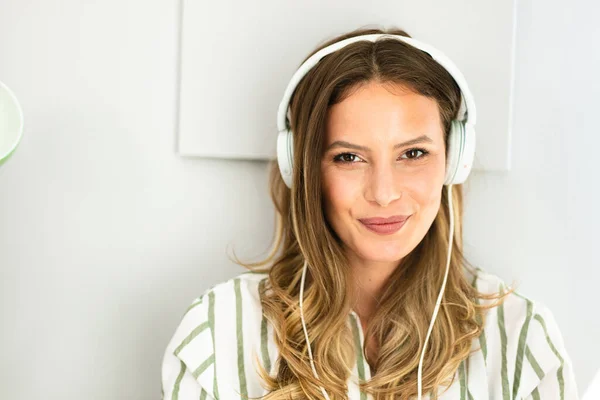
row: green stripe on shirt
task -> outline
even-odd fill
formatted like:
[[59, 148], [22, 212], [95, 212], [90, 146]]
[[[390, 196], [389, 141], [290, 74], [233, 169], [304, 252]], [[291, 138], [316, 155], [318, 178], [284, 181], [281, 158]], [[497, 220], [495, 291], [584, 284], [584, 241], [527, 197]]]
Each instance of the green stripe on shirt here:
[[[270, 358], [268, 351], [268, 339], [267, 320], [264, 313], [264, 309], [263, 311], [261, 307], [262, 312], [261, 327], [261, 350], [263, 361], [263, 365], [266, 371], [270, 374], [271, 369], [271, 365]], [[264, 279], [259, 282], [259, 300], [260, 298], [260, 293], [263, 293], [267, 278]]]
[[[503, 400], [510, 400], [510, 395], [508, 378], [507, 367], [507, 336], [505, 327], [504, 312], [504, 306], [502, 302], [498, 307], [497, 317], [500, 336], [501, 342], [501, 368], [502, 390]], [[504, 293], [504, 288], [502, 284], [499, 284], [499, 290]]]
[[545, 321], [540, 314], [536, 314], [534, 317], [542, 326], [545, 334], [548, 345], [559, 360], [561, 365], [558, 369], [557, 374], [557, 378], [560, 390], [560, 399], [564, 400], [564, 386], [563, 367], [564, 361], [562, 357], [554, 345], [548, 333]]
[[182, 342], [179, 346], [175, 349], [174, 354], [177, 355], [184, 349], [186, 345], [190, 343], [196, 336], [206, 329], [209, 328], [209, 324], [207, 320], [205, 322], [201, 324], [192, 331]]
[[180, 385], [181, 382], [185, 372], [186, 367], [182, 360], [181, 362], [180, 360], [180, 372], [175, 381], [173, 390], [172, 399], [173, 400], [178, 400]]
[[466, 361], [465, 370], [466, 368], [466, 388], [468, 400], [474, 400], [469, 388], [469, 367], [470, 363], [469, 362], [470, 358], [467, 358]]
[[[211, 330], [213, 346], [213, 356], [216, 355], [215, 342], [215, 317], [214, 313], [215, 303], [215, 295], [212, 289], [209, 293], [209, 308], [208, 313], [209, 323]], [[216, 356], [215, 356], [214, 367], [213, 393], [214, 399], [219, 399], [219, 395], [217, 381], [217, 367]]]
[[513, 398], [516, 398], [520, 384], [522, 372], [523, 359], [525, 351], [526, 340], [529, 326], [532, 316], [533, 305], [531, 301], [526, 300], [527, 307], [527, 311], [525, 320], [521, 329], [518, 345], [517, 352], [514, 375], [513, 392], [512, 394]]
[[215, 363], [215, 355], [213, 354], [207, 358], [192, 374], [196, 380], [211, 364]]
[[527, 359], [534, 370], [539, 379], [541, 380], [544, 376], [545, 375], [542, 369], [532, 353], [529, 347], [530, 346], [526, 346], [525, 354]]
[[207, 398], [207, 394], [206, 390], [204, 390], [203, 388], [201, 389], [200, 400], [205, 400]]
[[466, 400], [466, 390], [467, 386], [466, 381], [465, 365], [465, 361], [463, 360], [460, 365], [459, 368], [460, 393], [460, 400]]
[[240, 393], [243, 398], [248, 398], [247, 385], [246, 380], [244, 360], [243, 332], [242, 319], [242, 302], [240, 286], [240, 279], [234, 279], [234, 287], [236, 303], [236, 325], [237, 347], [238, 374], [240, 386]]
[[[480, 344], [480, 347], [482, 351], [484, 360], [484, 365], [487, 365], [487, 342], [485, 333], [485, 329], [482, 328], [482, 330], [478, 339]], [[477, 323], [481, 325], [482, 323], [482, 317], [479, 311], [477, 312], [476, 319]], [[478, 277], [476, 274], [471, 285], [476, 288], [476, 284]], [[480, 303], [478, 298], [474, 298], [477, 305], [481, 304]]]

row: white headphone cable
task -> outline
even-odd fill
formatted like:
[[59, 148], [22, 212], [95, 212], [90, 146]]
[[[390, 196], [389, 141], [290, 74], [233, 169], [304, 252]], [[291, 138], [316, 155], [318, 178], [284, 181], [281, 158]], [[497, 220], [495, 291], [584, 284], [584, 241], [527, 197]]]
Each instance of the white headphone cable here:
[[444, 292], [447, 280], [451, 258], [454, 228], [453, 208], [452, 195], [452, 185], [447, 185], [448, 195], [449, 221], [449, 242], [448, 247], [446, 269], [442, 286], [437, 299], [432, 318], [426, 337], [420, 359], [418, 370], [418, 400], [421, 400], [422, 396], [422, 365], [426, 349], [431, 332], [438, 313], [438, 312]]
[[[301, 320], [305, 337], [307, 344], [310, 361], [313, 373], [316, 379], [319, 380], [319, 378], [314, 364], [311, 347], [308, 335], [304, 317], [303, 310], [303, 295], [305, 279], [307, 268], [307, 259], [305, 261], [302, 274], [300, 290], [299, 301]], [[326, 400], [330, 400], [328, 395], [324, 388], [320, 386], [321, 391], [323, 395]]]

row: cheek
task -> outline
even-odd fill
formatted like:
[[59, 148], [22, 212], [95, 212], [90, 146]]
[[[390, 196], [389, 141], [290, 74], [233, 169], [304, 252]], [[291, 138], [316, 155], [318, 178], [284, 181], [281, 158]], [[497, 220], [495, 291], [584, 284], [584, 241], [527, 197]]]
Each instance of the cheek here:
[[323, 199], [325, 206], [327, 217], [335, 218], [336, 214], [349, 213], [354, 202], [357, 196], [360, 191], [358, 186], [355, 181], [343, 176], [343, 174], [337, 174], [333, 168], [323, 169], [321, 177], [322, 178], [323, 192]]
[[418, 205], [420, 209], [423, 209], [431, 207], [435, 207], [438, 205], [441, 198], [441, 193], [443, 186], [443, 181], [430, 179], [420, 179], [422, 180], [415, 181], [408, 187], [408, 191], [411, 197]]
[[445, 176], [445, 167], [443, 159], [439, 161], [411, 174], [407, 174], [403, 177], [404, 183], [404, 189], [417, 204], [421, 208], [431, 207], [436, 208], [439, 204]]

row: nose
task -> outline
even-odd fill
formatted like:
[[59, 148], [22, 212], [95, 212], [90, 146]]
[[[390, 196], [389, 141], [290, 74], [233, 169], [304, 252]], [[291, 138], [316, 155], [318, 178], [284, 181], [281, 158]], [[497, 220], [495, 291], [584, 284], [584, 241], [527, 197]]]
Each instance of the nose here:
[[385, 207], [401, 197], [402, 193], [400, 189], [401, 183], [401, 178], [393, 165], [380, 165], [372, 167], [366, 186], [365, 198], [369, 201], [377, 202], [380, 206]]

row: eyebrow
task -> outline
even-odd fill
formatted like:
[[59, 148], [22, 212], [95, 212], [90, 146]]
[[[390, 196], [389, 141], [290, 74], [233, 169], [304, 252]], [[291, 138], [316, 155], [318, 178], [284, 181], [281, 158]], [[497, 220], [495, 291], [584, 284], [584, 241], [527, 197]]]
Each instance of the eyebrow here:
[[[329, 145], [326, 150], [327, 151], [332, 150], [330, 149], [341, 147], [364, 151], [367, 152], [372, 151], [368, 147], [355, 144], [345, 141], [338, 140]], [[420, 143], [433, 143], [432, 139], [426, 135], [423, 135], [416, 138], [394, 145], [394, 149], [412, 145]]]

